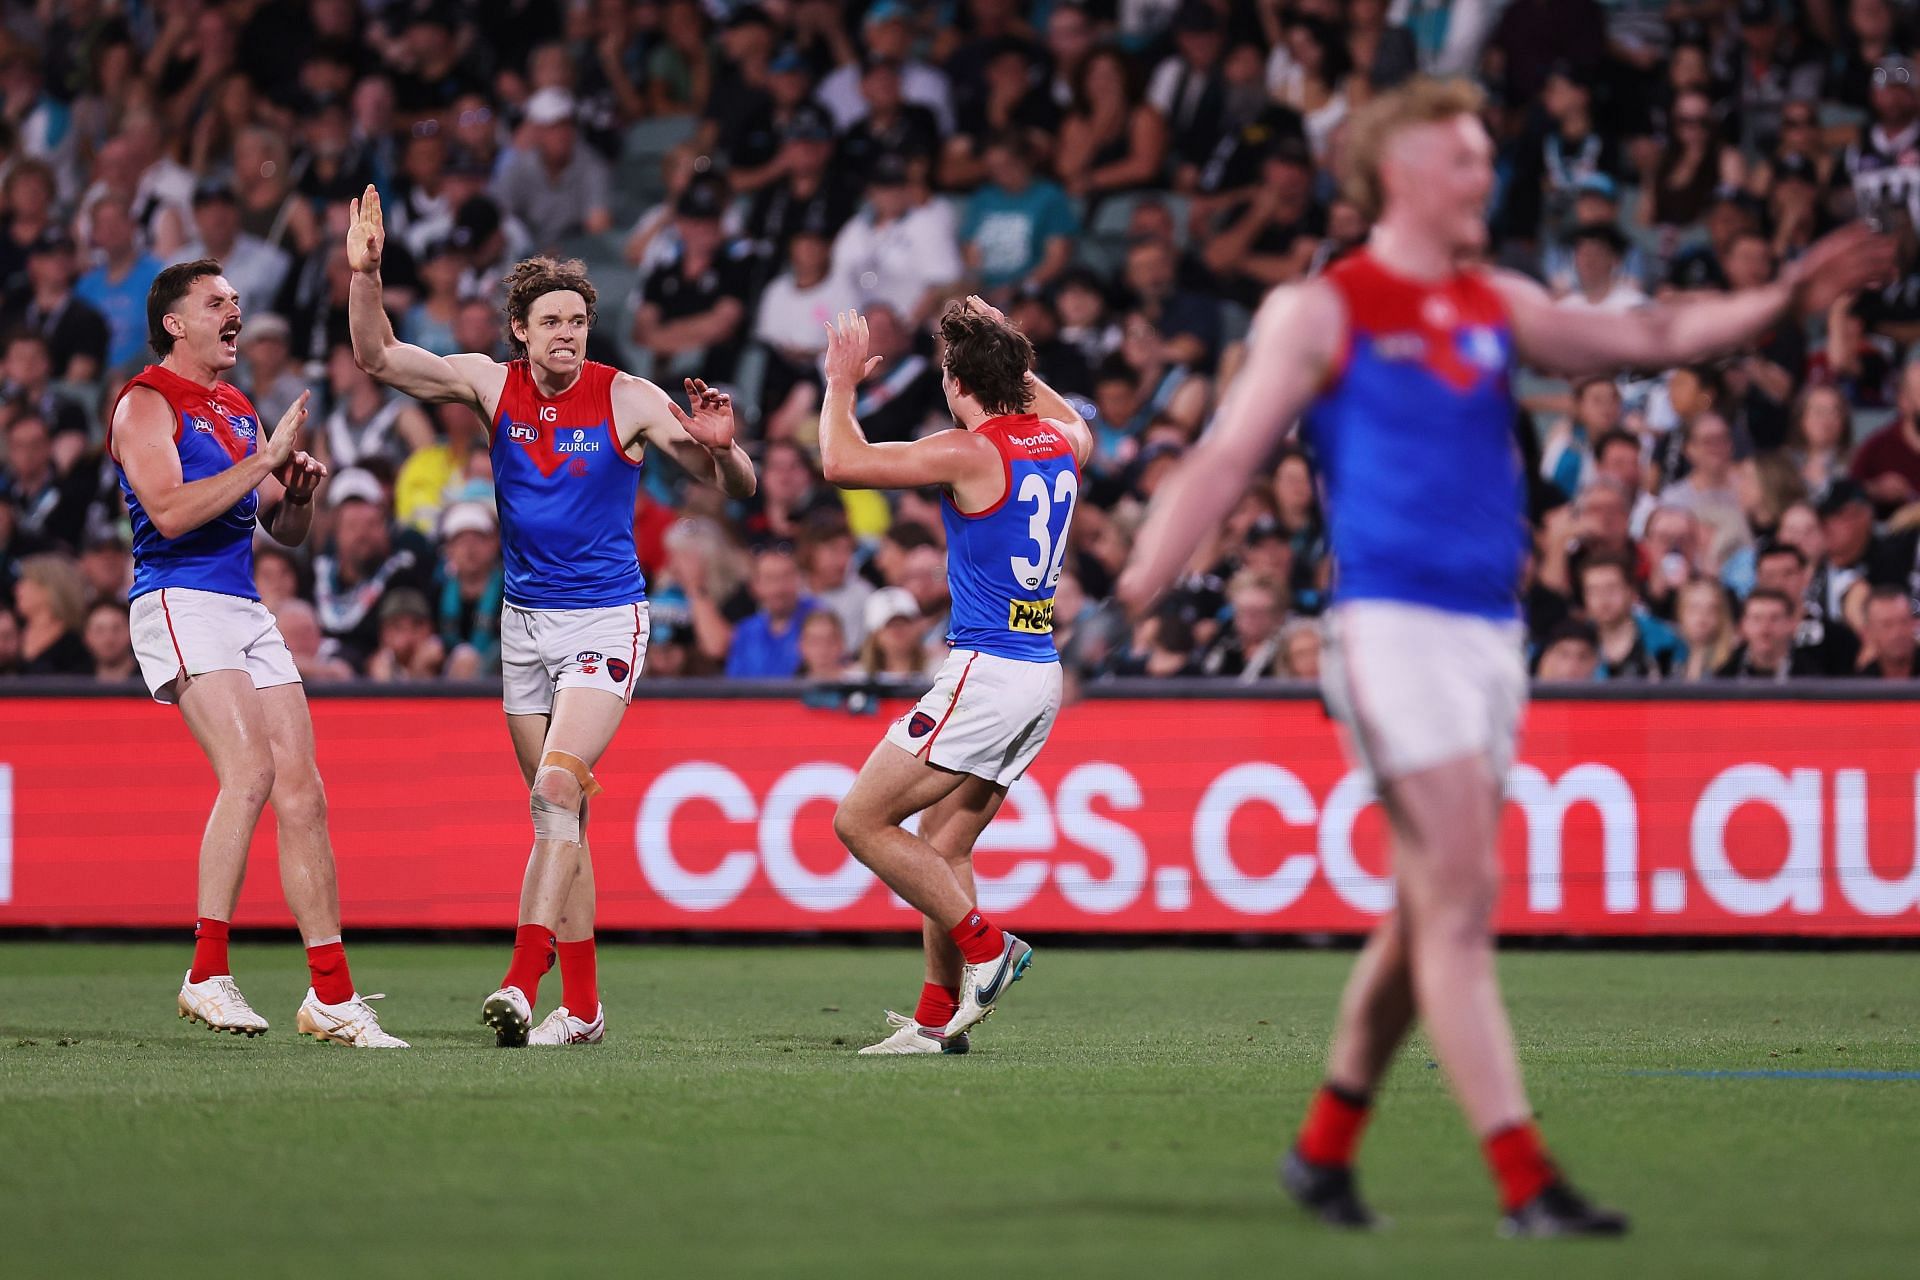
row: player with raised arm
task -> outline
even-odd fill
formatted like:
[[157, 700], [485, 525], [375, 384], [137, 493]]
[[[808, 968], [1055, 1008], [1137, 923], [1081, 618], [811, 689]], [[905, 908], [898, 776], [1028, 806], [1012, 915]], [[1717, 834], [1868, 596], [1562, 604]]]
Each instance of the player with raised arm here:
[[147, 298], [149, 344], [160, 359], [126, 383], [108, 416], [108, 450], [116, 464], [133, 529], [130, 628], [142, 675], [157, 702], [176, 704], [220, 785], [200, 847], [194, 958], [176, 1000], [179, 1015], [215, 1030], [254, 1036], [268, 1031], [268, 1022], [250, 1007], [230, 972], [227, 941], [255, 828], [269, 801], [275, 812], [280, 873], [286, 901], [306, 944], [311, 984], [295, 1016], [299, 1033], [361, 1047], [402, 1048], [354, 988], [341, 937], [337, 884], [310, 714], [292, 656], [257, 592], [253, 572], [253, 534], [257, 525], [287, 547], [301, 544], [310, 529], [313, 497], [327, 469], [297, 447], [309, 394], [303, 392], [263, 442], [256, 408], [220, 375], [235, 366], [242, 322], [241, 300], [214, 260], [198, 260], [168, 267], [155, 278]]
[[1524, 1236], [1621, 1234], [1626, 1217], [1594, 1206], [1570, 1187], [1544, 1149], [1524, 1087], [1494, 969], [1492, 917], [1501, 882], [1496, 847], [1502, 792], [1527, 694], [1517, 593], [1528, 542], [1524, 476], [1512, 433], [1516, 408], [1509, 377], [1520, 363], [1572, 376], [1691, 363], [1757, 338], [1795, 308], [1814, 311], [1892, 268], [1891, 244], [1858, 225], [1816, 243], [1774, 283], [1716, 298], [1605, 315], [1559, 307], [1531, 280], [1470, 264], [1484, 248], [1493, 163], [1478, 92], [1466, 83], [1419, 80], [1375, 100], [1349, 126], [1347, 192], [1375, 222], [1367, 246], [1310, 282], [1273, 291], [1258, 310], [1249, 357], [1210, 429], [1156, 496], [1118, 590], [1127, 607], [1142, 611], [1167, 587], [1302, 414], [1323, 476], [1337, 576], [1322, 687], [1358, 762], [1372, 774], [1390, 823], [1398, 904], [1362, 950], [1342, 1001], [1325, 1080], [1281, 1169], [1286, 1189], [1327, 1223], [1359, 1227], [1375, 1222], [1353, 1184], [1352, 1161], [1374, 1094], [1418, 1015], [1500, 1188], [1503, 1233]]
[[[510, 363], [475, 354], [440, 356], [397, 340], [383, 305], [379, 270], [385, 234], [378, 194], [371, 185], [354, 205], [348, 235], [350, 327], [357, 363], [376, 380], [425, 402], [467, 404], [487, 425], [500, 520], [506, 591], [501, 634], [505, 710], [512, 743], [528, 791], [534, 840], [523, 880], [513, 957], [500, 989], [484, 1001], [482, 1015], [502, 1046], [597, 1044], [604, 1031], [593, 936], [594, 880], [586, 828], [590, 797], [600, 790], [592, 771], [618, 729], [641, 669], [647, 644], [647, 600], [635, 548], [634, 515], [644, 451], [657, 446], [697, 479], [744, 498], [756, 489], [752, 463], [735, 442], [730, 397], [688, 378], [689, 415], [653, 383], [585, 358], [597, 295], [581, 264], [538, 257], [519, 263], [504, 279]], [[531, 1019], [540, 981], [559, 952], [563, 1003], [535, 1028]]]
[[[952, 649], [927, 695], [889, 729], [837, 810], [834, 829], [849, 850], [922, 915], [927, 978], [913, 1018], [888, 1013], [895, 1031], [862, 1054], [965, 1053], [968, 1034], [1031, 962], [1030, 946], [986, 920], [978, 909], [972, 870], [973, 843], [1042, 748], [1060, 707], [1063, 677], [1052, 635], [1052, 600], [1060, 578], [1082, 465], [1092, 450], [1092, 434], [1078, 413], [1032, 372], [1032, 344], [995, 309], [974, 297], [949, 306], [941, 318], [944, 393], [958, 427], [910, 443], [868, 443], [854, 418], [855, 388], [880, 360], [869, 356], [866, 320], [843, 314], [830, 330], [819, 446], [826, 480], [847, 488], [905, 489], [939, 485], [948, 542]], [[902, 824], [920, 813], [918, 836]]]

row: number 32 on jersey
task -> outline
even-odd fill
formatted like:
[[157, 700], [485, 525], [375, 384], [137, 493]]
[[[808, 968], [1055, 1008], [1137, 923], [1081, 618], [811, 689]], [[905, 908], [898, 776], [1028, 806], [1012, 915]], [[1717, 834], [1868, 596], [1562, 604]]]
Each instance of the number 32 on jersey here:
[[1060, 580], [1068, 542], [1066, 534], [1077, 497], [1078, 477], [1074, 471], [1060, 471], [1050, 492], [1045, 476], [1030, 472], [1024, 478], [1016, 497], [1018, 503], [1034, 505], [1027, 530], [1038, 551], [1034, 557], [1011, 557], [1011, 567], [1015, 580], [1028, 589], [1039, 590], [1056, 588]]

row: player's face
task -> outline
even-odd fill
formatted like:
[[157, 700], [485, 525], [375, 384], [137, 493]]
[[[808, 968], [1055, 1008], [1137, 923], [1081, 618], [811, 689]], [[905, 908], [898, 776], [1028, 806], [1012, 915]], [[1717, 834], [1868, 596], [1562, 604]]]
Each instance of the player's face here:
[[1390, 204], [1403, 200], [1416, 212], [1417, 222], [1458, 254], [1484, 249], [1487, 239], [1487, 205], [1493, 188], [1492, 143], [1477, 117], [1462, 115], [1449, 120], [1404, 130], [1392, 143], [1387, 166]]
[[586, 301], [580, 294], [571, 290], [558, 290], [541, 295], [530, 305], [525, 325], [516, 325], [516, 335], [524, 342], [531, 363], [558, 375], [568, 375], [578, 370], [584, 360], [589, 328]]
[[176, 339], [176, 346], [183, 347], [193, 361], [217, 372], [233, 368], [238, 359], [238, 341], [242, 326], [242, 315], [239, 295], [224, 276], [207, 276], [195, 280], [187, 293], [175, 306], [169, 316], [178, 320], [178, 327], [170, 326]]

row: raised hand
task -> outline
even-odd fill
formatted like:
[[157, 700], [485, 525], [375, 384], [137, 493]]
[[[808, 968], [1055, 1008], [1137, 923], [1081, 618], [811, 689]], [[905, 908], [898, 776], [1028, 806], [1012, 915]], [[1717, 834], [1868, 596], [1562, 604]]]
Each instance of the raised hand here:
[[965, 304], [969, 310], [992, 318], [1004, 322], [1006, 318], [1001, 310], [986, 301], [978, 295], [968, 295]]
[[1825, 312], [1840, 298], [1859, 289], [1884, 283], [1892, 278], [1896, 269], [1896, 250], [1894, 236], [1876, 231], [1863, 222], [1853, 222], [1817, 240], [1788, 269], [1787, 279], [1794, 285], [1796, 301], [1803, 310]]
[[300, 431], [308, 415], [307, 407], [312, 393], [308, 390], [301, 393], [285, 412], [270, 436], [261, 446], [261, 456], [268, 464], [269, 472], [277, 475], [289, 466], [295, 455]]
[[325, 465], [304, 451], [296, 451], [286, 465], [274, 474], [284, 488], [288, 499], [300, 503], [311, 501], [319, 486], [329, 473]]
[[669, 405], [677, 421], [692, 439], [711, 451], [719, 452], [730, 449], [736, 436], [730, 394], [709, 387], [702, 379], [688, 378], [683, 382], [692, 412], [681, 410], [677, 404], [669, 400]]
[[360, 199], [351, 201], [346, 249], [349, 266], [357, 273], [375, 273], [380, 265], [385, 237], [384, 224], [379, 195], [375, 187], [369, 183]]
[[873, 372], [882, 362], [882, 357], [868, 355], [869, 341], [867, 320], [857, 312], [841, 312], [834, 323], [827, 326], [828, 346], [825, 361], [826, 382], [833, 385], [855, 386]]

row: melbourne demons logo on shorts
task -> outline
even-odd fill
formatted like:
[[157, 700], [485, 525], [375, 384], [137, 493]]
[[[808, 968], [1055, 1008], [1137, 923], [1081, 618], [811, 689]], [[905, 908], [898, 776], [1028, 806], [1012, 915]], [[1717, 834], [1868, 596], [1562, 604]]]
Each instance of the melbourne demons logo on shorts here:
[[931, 715], [922, 711], [915, 711], [911, 716], [908, 723], [908, 731], [910, 736], [914, 738], [924, 737], [935, 729], [936, 723]]
[[626, 661], [615, 658], [608, 658], [606, 662], [607, 673], [615, 683], [624, 684], [627, 680], [631, 670], [630, 666]]

